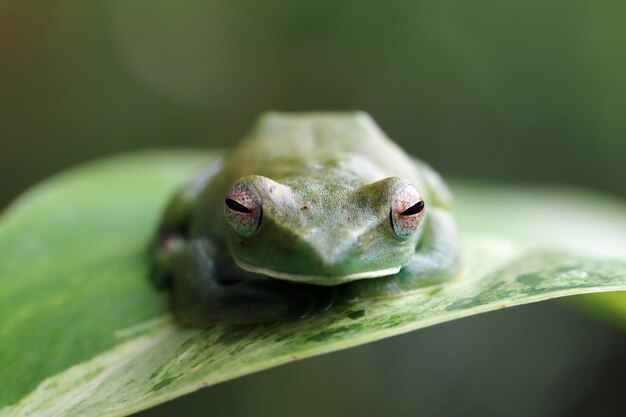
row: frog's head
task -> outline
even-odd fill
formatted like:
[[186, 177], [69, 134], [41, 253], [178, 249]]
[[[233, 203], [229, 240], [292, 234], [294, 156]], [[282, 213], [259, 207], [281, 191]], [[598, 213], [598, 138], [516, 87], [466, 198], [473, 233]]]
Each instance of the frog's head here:
[[277, 278], [320, 285], [333, 285], [354, 280], [395, 274], [412, 259], [426, 212], [423, 199], [415, 188], [406, 180], [396, 177], [391, 177], [369, 184], [358, 183], [349, 179], [318, 180], [286, 179], [279, 183], [258, 174], [239, 179], [226, 197], [224, 208], [226, 221], [229, 226], [229, 247], [236, 263], [243, 269]]

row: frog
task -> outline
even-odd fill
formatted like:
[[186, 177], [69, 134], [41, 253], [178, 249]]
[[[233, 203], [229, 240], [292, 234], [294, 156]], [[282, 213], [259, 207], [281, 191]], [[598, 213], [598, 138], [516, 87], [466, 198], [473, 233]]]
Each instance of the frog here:
[[248, 135], [233, 149], [215, 160], [180, 188], [165, 207], [151, 250], [152, 262], [151, 280], [159, 288], [171, 290], [171, 309], [180, 322], [191, 327], [205, 327], [223, 324], [250, 324], [301, 320], [316, 314], [323, 314], [333, 306], [368, 299], [398, 297], [452, 280], [461, 273], [459, 235], [452, 211], [453, 199], [450, 190], [442, 178], [430, 165], [408, 154], [387, 136], [368, 113], [360, 111], [345, 112], [266, 112], [259, 117]]

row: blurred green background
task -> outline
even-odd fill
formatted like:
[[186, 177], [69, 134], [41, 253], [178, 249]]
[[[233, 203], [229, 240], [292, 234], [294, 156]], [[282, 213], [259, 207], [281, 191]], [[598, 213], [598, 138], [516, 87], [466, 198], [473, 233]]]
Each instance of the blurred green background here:
[[[362, 109], [368, 111], [393, 139], [443, 172], [459, 177], [491, 180], [573, 184], [626, 197], [626, 4], [623, 0], [435, 1], [241, 1], [23, 1], [5, 0], [0, 3], [0, 209], [29, 185], [69, 166], [116, 152], [157, 147], [227, 147], [235, 144], [262, 110]], [[146, 412], [141, 416], [176, 415], [175, 410], [187, 409], [186, 415], [400, 415], [498, 415], [571, 416], [619, 406], [613, 390], [626, 388], [618, 372], [626, 371], [624, 334], [553, 304], [470, 319], [233, 381]]]
[[114, 152], [158, 146], [228, 146], [236, 142], [262, 110], [363, 109], [370, 112], [392, 138], [445, 172], [466, 177], [573, 183], [626, 195], [626, 23], [625, 1], [514, 1], [488, 0], [359, 2], [355, 1], [181, 1], [30, 1], [4, 0], [0, 7], [0, 207], [28, 185], [67, 166]]

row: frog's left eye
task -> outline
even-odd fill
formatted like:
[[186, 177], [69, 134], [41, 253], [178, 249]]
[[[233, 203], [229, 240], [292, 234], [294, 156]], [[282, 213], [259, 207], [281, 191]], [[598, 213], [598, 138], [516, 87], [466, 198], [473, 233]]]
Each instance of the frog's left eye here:
[[249, 237], [253, 235], [260, 225], [262, 210], [258, 195], [250, 188], [246, 185], [241, 183], [234, 186], [225, 199], [224, 211], [226, 220], [236, 234], [242, 237]]
[[392, 201], [390, 216], [391, 225], [395, 235], [401, 239], [406, 239], [414, 234], [422, 223], [426, 213], [425, 204], [422, 198], [415, 188], [411, 185], [407, 185], [400, 190]]

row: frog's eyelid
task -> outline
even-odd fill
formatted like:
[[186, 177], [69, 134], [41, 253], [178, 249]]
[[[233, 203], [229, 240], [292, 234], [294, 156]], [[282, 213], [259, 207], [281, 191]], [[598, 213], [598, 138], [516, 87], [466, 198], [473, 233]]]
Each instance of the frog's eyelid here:
[[253, 211], [252, 210], [234, 200], [226, 198], [225, 202], [226, 206], [232, 210], [235, 211], [243, 213], [250, 213]]
[[406, 216], [418, 214], [422, 212], [425, 206], [424, 200], [420, 200], [415, 204], [408, 208], [399, 214]]

